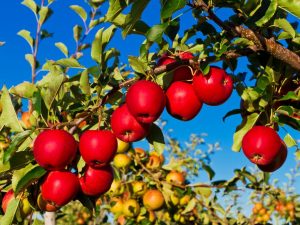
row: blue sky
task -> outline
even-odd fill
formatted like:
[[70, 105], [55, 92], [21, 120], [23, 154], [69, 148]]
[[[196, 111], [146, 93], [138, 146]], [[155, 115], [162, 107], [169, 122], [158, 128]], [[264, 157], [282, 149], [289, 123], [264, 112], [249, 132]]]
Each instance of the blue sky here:
[[[212, 166], [215, 170], [217, 175], [215, 179], [231, 178], [234, 169], [252, 165], [245, 157], [242, 153], [235, 153], [231, 151], [232, 139], [236, 127], [241, 121], [241, 117], [238, 115], [230, 117], [223, 123], [222, 117], [230, 110], [239, 108], [240, 101], [235, 90], [231, 97], [227, 102], [220, 106], [204, 106], [198, 116], [191, 121], [187, 122], [183, 122], [170, 117], [165, 110], [163, 114], [162, 118], [168, 121], [168, 128], [172, 128], [174, 136], [183, 141], [187, 140], [191, 133], [208, 133], [207, 141], [212, 143], [218, 141], [221, 143], [222, 151], [213, 156]], [[24, 57], [25, 53], [30, 53], [30, 49], [27, 43], [20, 37], [16, 33], [22, 29], [28, 29], [33, 35], [35, 32], [35, 19], [30, 10], [20, 4], [21, 1], [5, 1], [0, 8], [0, 41], [4, 41], [7, 43], [0, 48], [0, 72], [1, 86], [4, 84], [10, 87], [23, 81], [31, 79], [30, 68]], [[64, 57], [54, 45], [55, 42], [64, 42], [69, 48], [71, 52], [75, 50], [75, 43], [73, 39], [72, 29], [74, 25], [81, 22], [79, 18], [75, 14], [68, 6], [71, 4], [77, 4], [82, 5], [82, 0], [77, 0], [67, 1], [57, 0], [53, 5], [54, 13], [44, 27], [50, 33], [54, 32], [53, 38], [46, 39], [41, 42], [38, 58], [42, 59], [42, 63], [48, 59], [58, 59]], [[137, 56], [139, 52], [138, 46], [144, 40], [140, 37], [130, 36], [125, 40], [121, 38], [119, 31], [110, 45], [119, 49], [122, 55], [121, 60], [127, 64], [127, 55], [133, 55]], [[152, 0], [143, 18], [150, 26], [159, 23], [159, 15], [154, 13], [159, 12], [158, 5], [159, 0]], [[288, 159], [280, 170], [275, 172], [272, 176], [273, 178], [277, 177], [281, 179], [286, 180], [284, 175], [290, 168], [295, 166], [294, 155], [295, 148], [289, 149]], [[181, 21], [183, 28], [195, 23], [192, 17], [187, 15], [182, 17]], [[246, 63], [245, 59], [240, 61], [238, 71], [247, 71]], [[223, 18], [228, 16], [228, 12], [222, 10], [217, 12]], [[296, 139], [300, 139], [299, 133], [292, 131], [292, 133]], [[92, 62], [88, 59], [85, 59], [84, 64]], [[89, 58], [89, 52], [85, 52], [86, 56], [84, 58]], [[285, 133], [280, 132], [281, 136]], [[91, 35], [93, 38], [94, 31]]]

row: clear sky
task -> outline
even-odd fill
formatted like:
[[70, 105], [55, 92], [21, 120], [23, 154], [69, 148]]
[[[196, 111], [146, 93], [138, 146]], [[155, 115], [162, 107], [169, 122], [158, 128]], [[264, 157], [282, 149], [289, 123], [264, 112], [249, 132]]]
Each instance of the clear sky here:
[[[217, 154], [213, 156], [212, 165], [216, 172], [216, 179], [229, 178], [233, 175], [233, 169], [245, 166], [252, 166], [241, 152], [235, 153], [231, 151], [232, 139], [236, 126], [242, 121], [239, 115], [233, 116], [223, 122], [222, 117], [229, 111], [233, 109], [239, 108], [240, 101], [235, 90], [230, 99], [222, 105], [217, 107], [208, 106], [204, 106], [198, 116], [191, 121], [187, 122], [183, 122], [170, 117], [165, 110], [162, 117], [168, 121], [168, 128], [172, 128], [175, 137], [182, 141], [187, 140], [190, 133], [208, 133], [207, 141], [213, 143], [219, 141], [223, 150]], [[22, 29], [28, 29], [35, 35], [35, 19], [30, 10], [20, 4], [21, 1], [5, 1], [1, 4], [0, 11], [0, 41], [4, 41], [7, 43], [0, 48], [0, 82], [1, 86], [4, 84], [10, 87], [19, 83], [25, 80], [30, 80], [30, 68], [24, 57], [25, 53], [30, 53], [30, 49], [27, 43], [20, 37], [16, 33]], [[52, 6], [54, 13], [44, 27], [48, 32], [53, 33], [53, 38], [46, 39], [41, 42], [40, 49], [38, 56], [43, 62], [48, 59], [52, 59], [56, 60], [64, 57], [54, 45], [55, 42], [63, 42], [69, 47], [71, 52], [76, 48], [73, 39], [72, 29], [75, 24], [80, 23], [80, 19], [75, 14], [68, 6], [72, 4], [77, 4], [82, 5], [82, 0], [75, 0], [69, 1], [57, 0]], [[130, 36], [125, 40], [122, 39], [119, 31], [110, 45], [119, 49], [122, 55], [121, 60], [127, 64], [127, 55], [133, 55], [137, 56], [139, 51], [138, 47], [144, 38]], [[158, 0], [152, 0], [144, 16], [145, 21], [150, 25], [159, 23], [159, 16]], [[295, 166], [294, 156], [295, 148], [289, 149], [288, 159], [280, 170], [275, 172], [272, 176], [273, 178], [278, 177], [286, 181], [284, 175], [290, 168]], [[195, 22], [191, 16], [182, 16], [182, 28], [187, 27]], [[246, 61], [242, 60], [239, 64], [238, 71], [247, 71]], [[228, 11], [216, 11], [223, 18], [228, 16]], [[88, 58], [89, 52], [85, 52], [86, 55], [83, 64], [92, 63]], [[300, 139], [299, 132], [292, 131], [292, 133], [296, 139]], [[248, 73], [248, 78], [252, 75]], [[285, 133], [280, 132], [281, 136]], [[90, 35], [93, 37], [94, 33]]]

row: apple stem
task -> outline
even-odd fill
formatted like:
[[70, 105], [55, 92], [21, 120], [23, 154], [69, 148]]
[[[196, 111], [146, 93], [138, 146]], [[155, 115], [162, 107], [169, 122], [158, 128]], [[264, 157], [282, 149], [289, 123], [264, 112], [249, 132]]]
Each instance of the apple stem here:
[[45, 212], [44, 215], [44, 225], [54, 225], [56, 224], [55, 217], [55, 212]]

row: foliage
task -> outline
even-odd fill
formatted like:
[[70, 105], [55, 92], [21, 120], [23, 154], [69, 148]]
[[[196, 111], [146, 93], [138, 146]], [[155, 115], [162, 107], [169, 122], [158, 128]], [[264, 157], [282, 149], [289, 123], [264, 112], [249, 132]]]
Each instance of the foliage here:
[[[80, 5], [70, 5], [70, 10], [77, 14], [81, 22], [73, 27], [74, 46], [67, 46], [60, 41], [54, 44], [62, 53], [62, 58], [38, 61], [37, 55], [39, 48], [52, 35], [44, 29], [46, 21], [51, 20], [53, 0], [43, 1], [25, 0], [21, 3], [35, 14], [37, 31], [36, 36], [24, 29], [17, 33], [29, 44], [30, 52], [24, 56], [31, 68], [31, 82], [26, 81], [11, 88], [2, 87], [0, 102], [1, 109], [0, 122], [1, 133], [0, 184], [2, 189], [7, 190], [12, 187], [18, 197], [0, 221], [3, 225], [22, 222], [15, 212], [18, 207], [17, 201], [28, 194], [32, 208], [39, 211], [36, 202], [40, 181], [46, 172], [34, 162], [32, 151], [32, 143], [40, 131], [46, 128], [68, 130], [77, 140], [82, 132], [89, 129], [110, 128], [110, 118], [113, 111], [124, 102], [124, 95], [128, 87], [136, 81], [142, 79], [153, 80], [165, 89], [168, 87], [174, 68], [185, 64], [206, 74], [212, 64], [222, 62], [222, 67], [230, 72], [235, 84], [235, 89], [241, 99], [241, 107], [226, 113], [224, 119], [234, 114], [241, 114], [242, 120], [233, 137], [233, 151], [239, 151], [244, 134], [256, 124], [271, 126], [276, 130], [288, 128], [300, 131], [299, 79], [300, 61], [298, 54], [300, 41], [300, 35], [297, 30], [298, 22], [291, 22], [290, 17], [300, 18], [300, 6], [298, 1], [262, 0], [234, 1], [230, 0], [188, 1], [182, 0], [174, 1], [160, 0], [160, 23], [151, 26], [141, 19], [150, 1], [146, 0], [90, 0]], [[258, 214], [256, 210], [250, 218], [243, 214], [240, 207], [235, 207], [241, 194], [238, 189], [250, 190], [252, 202], [260, 202], [267, 208], [272, 216], [285, 223], [299, 223], [300, 204], [294, 192], [277, 187], [269, 179], [269, 174], [253, 173], [244, 168], [236, 169], [234, 177], [225, 181], [214, 180], [214, 171], [209, 165], [212, 153], [218, 146], [212, 145], [204, 152], [198, 150], [199, 145], [206, 144], [202, 136], [192, 135], [187, 146], [183, 146], [162, 130], [162, 123], [152, 127], [152, 132], [147, 138], [152, 151], [159, 155], [163, 153], [168, 162], [152, 171], [145, 165], [148, 156], [144, 159], [139, 158], [131, 147], [128, 153], [134, 161], [128, 169], [116, 170], [116, 176], [125, 184], [122, 198], [127, 199], [131, 197], [130, 183], [136, 180], [145, 180], [148, 188], [157, 188], [163, 192], [166, 204], [161, 211], [156, 213], [157, 224], [187, 223], [194, 224], [254, 224]], [[124, 39], [133, 34], [142, 37], [144, 41], [139, 47], [140, 51], [138, 56], [128, 56], [128, 66], [121, 63], [119, 50], [111, 45], [112, 40], [119, 30]], [[104, 222], [112, 218], [106, 214], [112, 194], [101, 196], [102, 205], [95, 207], [95, 199], [79, 197], [80, 202], [99, 215], [95, 219]], [[176, 60], [170, 68], [156, 66], [157, 60], [168, 51], [178, 60], [178, 52], [187, 51], [194, 54], [193, 62]], [[185, 184], [175, 185], [166, 181], [166, 176], [169, 170], [184, 171], [190, 176]], [[192, 184], [188, 182], [202, 170], [207, 171], [209, 183]], [[287, 133], [284, 139], [288, 147], [296, 147], [296, 159], [299, 165], [299, 147], [291, 134]], [[170, 200], [174, 192], [180, 198], [186, 195], [190, 198], [187, 204], [177, 205]], [[190, 15], [193, 19], [188, 29], [181, 32], [181, 18]], [[238, 71], [238, 64], [242, 57], [247, 59], [249, 73]], [[285, 206], [289, 203], [294, 203], [294, 209], [278, 210], [273, 202], [278, 202]], [[140, 224], [149, 224], [148, 211], [142, 206], [141, 216], [146, 215], [145, 219], [139, 220]], [[20, 118], [26, 105], [31, 115], [26, 122]], [[61, 210], [68, 214], [81, 205], [67, 206]], [[225, 207], [219, 200], [231, 195], [232, 201]], [[223, 19], [218, 10], [226, 8], [231, 16]], [[84, 165], [83, 159], [74, 166], [80, 174]], [[136, 224], [137, 218], [127, 218], [127, 224]], [[92, 65], [85, 62], [84, 57], [94, 60]], [[37, 81], [37, 74], [43, 74], [42, 78]], [[60, 218], [73, 223], [74, 218], [68, 219]], [[141, 204], [142, 197], [136, 197]], [[250, 76], [254, 82], [248, 82]], [[90, 34], [94, 37], [89, 41]]]

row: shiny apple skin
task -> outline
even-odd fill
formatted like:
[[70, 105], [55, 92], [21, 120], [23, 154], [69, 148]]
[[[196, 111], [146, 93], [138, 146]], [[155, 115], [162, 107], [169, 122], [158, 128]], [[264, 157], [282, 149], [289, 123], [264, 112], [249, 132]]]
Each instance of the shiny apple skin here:
[[123, 105], [116, 109], [113, 113], [111, 117], [111, 127], [116, 137], [123, 141], [128, 142], [133, 142], [138, 141], [146, 137], [148, 133], [150, 126], [151, 125], [147, 124], [139, 123], [133, 115], [129, 112], [126, 104], [123, 104]]
[[111, 166], [108, 165], [99, 169], [94, 169], [88, 165], [85, 169], [84, 175], [79, 179], [82, 192], [86, 195], [91, 196], [98, 197], [103, 194], [107, 192], [110, 188], [114, 178], [113, 170]]
[[46, 176], [41, 186], [41, 193], [43, 197], [44, 200], [52, 203], [57, 207], [61, 207], [61, 206], [65, 205], [75, 198], [80, 189], [79, 179], [78, 179], [77, 175], [74, 174], [68, 171], [50, 171]]
[[62, 170], [68, 165], [72, 162], [76, 155], [78, 145], [76, 141], [73, 136], [66, 131], [62, 130], [43, 130], [37, 137], [34, 142], [33, 147], [33, 153], [35, 159], [39, 165], [47, 170]]
[[141, 123], [148, 123], [146, 124], [152, 123], [157, 120], [163, 111], [165, 106], [165, 95], [163, 89], [157, 84], [151, 81], [144, 80], [140, 80], [133, 84], [128, 90], [126, 97], [126, 102], [129, 112]]
[[205, 76], [199, 71], [194, 75], [193, 80], [193, 86], [196, 93], [196, 94], [201, 102], [205, 103], [205, 104], [214, 106], [222, 104], [231, 96], [233, 89], [233, 81], [231, 77], [222, 69], [217, 67], [211, 67], [210, 72], [206, 75]]
[[283, 165], [286, 160], [287, 156], [288, 153], [286, 144], [282, 141], [282, 144], [279, 152], [276, 158], [270, 163], [266, 165], [258, 165], [258, 168], [263, 171], [266, 172], [273, 172], [277, 170]]
[[203, 105], [196, 95], [193, 87], [191, 83], [186, 82], [182, 81], [176, 81], [170, 85], [166, 92], [167, 101], [166, 108], [169, 114], [176, 118], [180, 120], [187, 121], [193, 119], [200, 111]]
[[245, 155], [250, 161], [258, 165], [266, 165], [272, 162], [278, 155], [282, 145], [281, 139], [275, 130], [269, 127], [261, 126], [255, 126], [249, 130], [244, 136], [242, 140], [242, 148]]
[[91, 166], [95, 168], [99, 168], [110, 163], [115, 155], [117, 150], [118, 146], [117, 140], [115, 136], [111, 131], [107, 130], [87, 130], [81, 135], [79, 143], [79, 147], [80, 153], [86, 163]]

